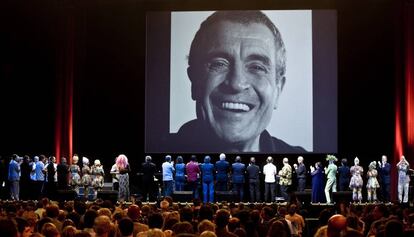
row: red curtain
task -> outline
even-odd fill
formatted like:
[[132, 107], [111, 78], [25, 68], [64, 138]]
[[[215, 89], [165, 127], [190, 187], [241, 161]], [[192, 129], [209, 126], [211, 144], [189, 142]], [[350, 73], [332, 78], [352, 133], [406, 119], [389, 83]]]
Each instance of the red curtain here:
[[[411, 168], [414, 168], [414, 1], [409, 1], [405, 0], [400, 2], [400, 5], [397, 10], [399, 13], [400, 18], [397, 22], [397, 34], [396, 47], [397, 51], [396, 68], [396, 82], [395, 105], [396, 110], [395, 115], [395, 134], [394, 155], [393, 164], [394, 168], [402, 155], [406, 157], [410, 164]], [[391, 186], [393, 195], [395, 197], [396, 191], [397, 173], [396, 169], [392, 169], [392, 176], [395, 183]]]
[[74, 8], [67, 6], [58, 6], [61, 13], [58, 18], [56, 41], [56, 54], [57, 66], [56, 75], [57, 79], [56, 86], [56, 104], [55, 127], [55, 155], [59, 163], [61, 157], [66, 157], [68, 162], [70, 162], [73, 154], [73, 89], [75, 69], [75, 41], [76, 23], [75, 19]]

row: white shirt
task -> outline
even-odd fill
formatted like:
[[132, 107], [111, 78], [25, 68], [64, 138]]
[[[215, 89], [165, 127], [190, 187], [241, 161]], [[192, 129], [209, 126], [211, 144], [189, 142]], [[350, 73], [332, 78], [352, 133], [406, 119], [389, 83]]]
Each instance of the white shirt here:
[[277, 175], [277, 170], [275, 165], [271, 163], [267, 163], [263, 168], [263, 173], [265, 176], [265, 183], [272, 183], [276, 182], [275, 177], [276, 173]]
[[119, 170], [117, 165], [115, 163], [111, 168], [110, 172], [112, 175], [112, 183], [116, 183], [119, 182]]
[[162, 171], [163, 177], [163, 181], [172, 181], [173, 179], [173, 172], [175, 171], [173, 163], [168, 162], [164, 162], [162, 165]]

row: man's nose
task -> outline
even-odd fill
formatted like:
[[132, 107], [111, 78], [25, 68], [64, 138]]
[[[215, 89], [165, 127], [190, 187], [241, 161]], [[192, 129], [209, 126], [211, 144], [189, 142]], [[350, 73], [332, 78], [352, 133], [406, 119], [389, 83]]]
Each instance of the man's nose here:
[[250, 85], [247, 73], [239, 63], [235, 63], [229, 73], [228, 72], [227, 77], [225, 83], [229, 90], [233, 93], [237, 93], [247, 89], [251, 86]]

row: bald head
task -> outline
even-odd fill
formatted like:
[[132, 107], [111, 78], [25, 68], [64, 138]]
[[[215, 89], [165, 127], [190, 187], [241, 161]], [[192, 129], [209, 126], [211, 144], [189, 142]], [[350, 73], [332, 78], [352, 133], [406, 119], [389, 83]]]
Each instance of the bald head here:
[[345, 216], [338, 214], [336, 214], [329, 218], [328, 223], [328, 237], [333, 237], [340, 236], [340, 232], [343, 230], [345, 230], [347, 225], [346, 218]]
[[273, 162], [273, 158], [270, 156], [268, 156], [267, 161], [267, 163], [272, 163]]
[[250, 163], [254, 164], [255, 162], [255, 157], [251, 157], [250, 159]]

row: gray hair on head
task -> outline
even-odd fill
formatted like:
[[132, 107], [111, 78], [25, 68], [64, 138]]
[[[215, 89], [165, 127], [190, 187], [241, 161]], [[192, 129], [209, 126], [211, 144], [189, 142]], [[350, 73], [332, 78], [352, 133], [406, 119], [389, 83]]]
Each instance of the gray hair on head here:
[[270, 156], [268, 156], [267, 159], [267, 163], [272, 163], [273, 162], [273, 158]]
[[275, 53], [276, 57], [276, 70], [278, 73], [276, 80], [284, 78], [286, 70], [286, 50], [280, 31], [274, 24], [267, 15], [260, 11], [254, 10], [249, 11], [217, 11], [210, 15], [207, 19], [202, 22], [198, 31], [197, 31], [191, 44], [189, 55], [188, 65], [191, 67], [195, 67], [202, 62], [202, 53], [205, 49], [205, 43], [212, 39], [207, 36], [211, 35], [216, 26], [221, 22], [229, 22], [238, 23], [246, 26], [253, 24], [261, 24], [267, 27], [271, 32], [274, 37], [274, 41], [276, 49]]

